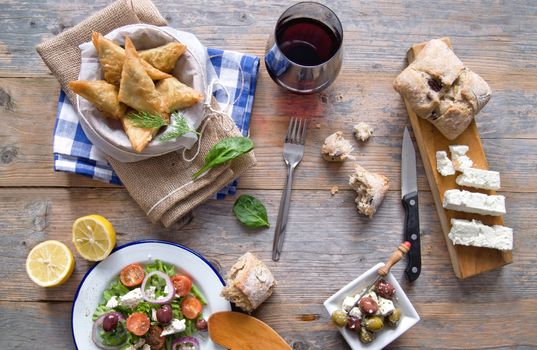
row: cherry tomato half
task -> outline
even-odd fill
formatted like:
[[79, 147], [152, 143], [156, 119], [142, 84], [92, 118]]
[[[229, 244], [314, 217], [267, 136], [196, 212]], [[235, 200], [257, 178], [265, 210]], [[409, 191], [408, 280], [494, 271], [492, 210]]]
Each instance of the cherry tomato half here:
[[177, 274], [173, 276], [172, 276], [171, 280], [175, 288], [177, 294], [182, 297], [187, 295], [190, 293], [192, 286], [192, 281], [189, 277], [184, 275]]
[[139, 264], [130, 264], [121, 270], [120, 275], [120, 280], [122, 284], [128, 287], [132, 287], [137, 286], [142, 284], [144, 277], [144, 271], [143, 267]]
[[191, 319], [196, 319], [200, 314], [202, 310], [202, 305], [200, 301], [195, 297], [191, 295], [189, 295], [185, 297], [181, 303], [181, 311], [186, 318]]
[[127, 330], [134, 334], [138, 336], [142, 336], [146, 334], [150, 327], [150, 321], [147, 315], [143, 313], [139, 312], [135, 312], [128, 317], [126, 321], [126, 326]]

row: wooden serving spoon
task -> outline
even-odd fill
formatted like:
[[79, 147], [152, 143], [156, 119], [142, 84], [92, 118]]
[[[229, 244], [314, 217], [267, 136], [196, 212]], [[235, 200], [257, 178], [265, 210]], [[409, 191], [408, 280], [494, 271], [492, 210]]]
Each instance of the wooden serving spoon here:
[[236, 312], [219, 312], [211, 315], [208, 320], [208, 330], [210, 338], [216, 343], [230, 350], [255, 350], [260, 349], [283, 350], [291, 350], [291, 347], [286, 343], [284, 339], [269, 326], [258, 319], [242, 313]]

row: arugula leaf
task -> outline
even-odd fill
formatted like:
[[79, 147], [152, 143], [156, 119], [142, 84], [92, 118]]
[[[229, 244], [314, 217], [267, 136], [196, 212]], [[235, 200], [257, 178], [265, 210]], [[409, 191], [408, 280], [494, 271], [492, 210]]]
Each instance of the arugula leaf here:
[[145, 270], [146, 274], [147, 274], [154, 271], [160, 271], [165, 273], [170, 276], [173, 276], [175, 273], [175, 269], [174, 265], [165, 263], [158, 259], [155, 259], [153, 263], [151, 264], [146, 265]]
[[168, 124], [160, 115], [143, 112], [130, 112], [127, 116], [134, 124], [136, 127], [143, 128], [159, 128]]
[[105, 304], [109, 301], [111, 297], [116, 296], [118, 297], [123, 295], [129, 292], [130, 290], [120, 282], [119, 278], [116, 278], [116, 280], [110, 284], [109, 288], [103, 292], [104, 302], [101, 304]]
[[205, 158], [205, 163], [203, 167], [193, 175], [193, 179], [195, 179], [208, 170], [238, 157], [252, 150], [254, 147], [253, 141], [246, 137], [238, 136], [240, 137], [228, 137], [215, 144], [207, 154]]
[[192, 284], [191, 290], [191, 294], [195, 296], [202, 304], [203, 305], [207, 305], [207, 301], [206, 299], [198, 288], [195, 284]]
[[234, 213], [237, 218], [240, 222], [248, 227], [255, 228], [266, 227], [270, 227], [268, 220], [267, 213], [266, 209], [262, 202], [256, 198], [250, 195], [241, 195], [235, 202], [233, 208]]
[[192, 132], [198, 135], [201, 135], [196, 130], [189, 125], [187, 119], [185, 118], [183, 113], [179, 112], [175, 112], [170, 116], [175, 122], [169, 126], [173, 129], [169, 132], [160, 137], [160, 141], [168, 141], [173, 140], [189, 132]]
[[109, 308], [104, 305], [98, 305], [92, 317], [92, 320], [95, 321], [100, 317], [105, 314], [109, 312], [111, 312], [114, 310], [111, 308]]
[[102, 329], [99, 330], [99, 335], [103, 344], [107, 346], [119, 346], [123, 344], [127, 341], [128, 337], [127, 333], [128, 333], [125, 327], [124, 322], [118, 322], [117, 327], [113, 331], [107, 332]]

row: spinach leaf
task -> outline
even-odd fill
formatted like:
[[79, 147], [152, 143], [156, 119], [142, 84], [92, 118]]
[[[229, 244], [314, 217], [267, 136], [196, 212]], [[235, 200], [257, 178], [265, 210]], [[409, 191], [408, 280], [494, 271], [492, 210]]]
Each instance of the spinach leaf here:
[[267, 216], [267, 212], [265, 207], [261, 201], [254, 197], [250, 195], [241, 195], [235, 202], [233, 208], [234, 213], [238, 220], [245, 225], [252, 228], [270, 227]]
[[208, 170], [238, 157], [252, 150], [254, 147], [253, 141], [246, 137], [228, 137], [215, 144], [207, 154], [205, 158], [205, 164], [200, 170], [193, 175], [193, 179], [195, 179]]

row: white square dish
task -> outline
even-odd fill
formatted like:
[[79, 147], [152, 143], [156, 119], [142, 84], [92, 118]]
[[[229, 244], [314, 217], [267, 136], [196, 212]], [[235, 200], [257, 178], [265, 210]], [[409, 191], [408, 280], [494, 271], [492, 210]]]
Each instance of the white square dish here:
[[[375, 335], [375, 339], [371, 343], [367, 344], [362, 343], [359, 339], [357, 333], [351, 331], [344, 327], [338, 327], [342, 335], [353, 350], [361, 349], [374, 350], [383, 348], [396, 339], [418, 322], [420, 318], [412, 304], [393, 275], [390, 272], [384, 279], [395, 287], [396, 292], [397, 304], [401, 311], [401, 318], [396, 328], [386, 327]], [[343, 300], [346, 296], [357, 294], [372, 283], [378, 275], [377, 270], [385, 264], [379, 263], [354, 280], [349, 283], [326, 300], [323, 304], [330, 315], [336, 310], [341, 308]]]

